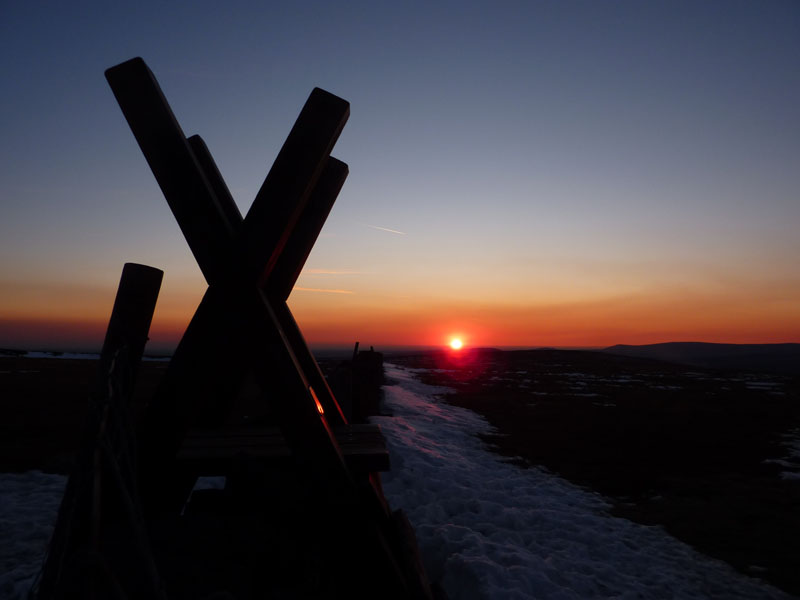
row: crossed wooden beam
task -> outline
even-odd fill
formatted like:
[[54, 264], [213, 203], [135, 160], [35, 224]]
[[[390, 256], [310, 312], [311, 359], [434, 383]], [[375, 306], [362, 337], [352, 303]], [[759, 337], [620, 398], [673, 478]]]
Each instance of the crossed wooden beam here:
[[[349, 115], [349, 103], [316, 87], [310, 95], [244, 220], [201, 137], [185, 137], [151, 71], [140, 57], [106, 70], [107, 80], [209, 286], [171, 360], [161, 386], [149, 406], [139, 439], [140, 490], [145, 517], [177, 513], [195, 481], [191, 474], [182, 473], [174, 458], [189, 427], [219, 427], [227, 416], [247, 368], [251, 367], [263, 390], [269, 391], [275, 416], [298, 469], [306, 471], [321, 505], [335, 508], [329, 519], [337, 528], [348, 524], [347, 536], [355, 540], [363, 553], [378, 561], [380, 576], [393, 590], [391, 597], [428, 596], [427, 583], [409, 574], [408, 561], [398, 551], [398, 522], [389, 512], [376, 479], [355, 482], [346, 464], [332, 428], [347, 422], [285, 302], [349, 172], [346, 164], [329, 155]], [[250, 365], [242, 365], [241, 356], [250, 357]]]
[[[102, 581], [128, 597], [166, 597], [159, 561], [171, 552], [169, 542], [154, 549], [146, 538], [164, 524], [174, 523], [194, 483], [194, 473], [176, 458], [189, 429], [223, 430], [245, 372], [251, 368], [274, 407], [274, 418], [292, 455], [294, 466], [311, 484], [301, 506], [311, 506], [311, 522], [325, 531], [326, 572], [340, 574], [330, 589], [348, 597], [433, 598], [416, 552], [413, 531], [401, 511], [390, 513], [375, 475], [353, 479], [333, 430], [348, 429], [347, 422], [287, 306], [286, 300], [347, 176], [347, 166], [329, 155], [350, 113], [348, 102], [316, 88], [308, 99], [246, 217], [242, 218], [205, 144], [197, 135], [186, 139], [150, 70], [139, 57], [107, 70], [105, 75], [209, 285], [149, 407], [135, 445], [127, 427], [114, 445], [103, 436], [109, 421], [124, 420], [127, 409], [123, 400], [104, 395], [93, 413], [100, 423], [90, 431], [82, 466], [70, 479], [37, 598], [55, 599], [88, 593], [98, 595]], [[111, 376], [122, 356], [134, 371], [141, 355], [161, 278], [161, 271], [139, 265], [126, 265], [106, 338], [98, 389], [111, 390], [111, 381], [132, 379]], [[275, 494], [261, 469], [256, 475], [244, 474], [245, 488]], [[93, 551], [100, 567], [84, 564]], [[107, 472], [118, 476], [104, 483]], [[240, 355], [252, 359], [243, 365]]]
[[[173, 356], [164, 381], [149, 409], [142, 438], [142, 469], [153, 482], [143, 481], [145, 511], [171, 502], [164, 486], [177, 479], [168, 464], [189, 426], [220, 424], [241, 381], [242, 362], [235, 356], [250, 355], [263, 388], [271, 390], [278, 423], [295, 458], [313, 473], [331, 498], [346, 499], [353, 484], [330, 426], [347, 422], [285, 302], [348, 174], [347, 165], [329, 155], [349, 115], [349, 103], [318, 88], [313, 90], [244, 220], [201, 137], [185, 137], [154, 77], [142, 59], [135, 58], [106, 71], [106, 77], [152, 171], [209, 285], [204, 297]], [[174, 488], [173, 507], [185, 500], [187, 481]]]

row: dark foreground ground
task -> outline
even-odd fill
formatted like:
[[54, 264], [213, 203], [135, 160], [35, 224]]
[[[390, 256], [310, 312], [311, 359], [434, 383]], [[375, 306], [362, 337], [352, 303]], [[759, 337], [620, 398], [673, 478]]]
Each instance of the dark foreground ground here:
[[[740, 570], [800, 596], [800, 479], [784, 479], [782, 473], [800, 468], [800, 464], [769, 462], [788, 458], [786, 434], [794, 430], [800, 440], [800, 380], [794, 377], [733, 371], [710, 370], [592, 352], [539, 350], [511, 352], [483, 351], [386, 357], [390, 361], [428, 370], [419, 374], [425, 381], [454, 389], [447, 401], [482, 413], [499, 432], [485, 440], [493, 449], [524, 466], [542, 466], [578, 484], [596, 490], [613, 500], [616, 514], [642, 523], [656, 524], [705, 553], [727, 561]], [[0, 473], [37, 469], [66, 474], [80, 439], [89, 388], [95, 376], [96, 361], [0, 356]], [[141, 367], [134, 404], [137, 409], [151, 396], [167, 364], [147, 361]]]
[[[205, 598], [357, 598], [393, 596], [386, 558], [381, 551], [367, 552], [365, 548], [375, 548], [376, 523], [344, 502], [339, 505], [323, 498], [307, 471], [290, 464], [261, 462], [243, 457], [233, 459], [229, 465], [225, 489], [194, 492], [181, 514], [149, 515], [144, 523], [148, 540], [144, 553], [153, 558], [158, 577], [169, 597], [177, 600]], [[31, 469], [68, 474], [82, 440], [89, 395], [98, 367], [97, 361], [15, 357], [0, 357], [0, 472], [23, 472]], [[150, 597], [152, 590], [147, 568], [138, 568], [136, 538], [125, 520], [111, 517], [99, 530], [102, 562], [94, 563], [95, 554], [68, 553], [66, 573], [60, 581], [69, 594], [87, 587], [89, 566], [109, 566], [108, 578], [95, 574], [92, 598], [118, 597], [121, 588], [132, 597]], [[383, 536], [413, 586], [422, 571], [417, 571], [411, 535], [398, 515], [380, 523]], [[141, 365], [133, 402], [134, 416], [139, 416], [166, 371], [166, 362], [145, 362]], [[114, 495], [103, 495], [111, 499], [109, 512], [114, 513]], [[118, 586], [112, 589], [103, 586], [110, 579]], [[368, 487], [365, 474], [356, 483]], [[333, 370], [340, 360], [327, 363]], [[75, 522], [80, 526], [80, 509]]]
[[[50, 472], [67, 474], [80, 441], [87, 410], [89, 393], [97, 371], [97, 361], [80, 359], [0, 357], [0, 472], [21, 472], [34, 469]], [[133, 405], [137, 413], [152, 394], [166, 367], [166, 362], [143, 362], [140, 368]]]
[[794, 430], [800, 440], [800, 381], [795, 377], [742, 372], [708, 370], [592, 352], [543, 350], [504, 352], [486, 350], [460, 354], [448, 353], [386, 357], [389, 361], [428, 370], [419, 374], [424, 381], [453, 388], [446, 401], [481, 413], [499, 432], [484, 440], [498, 452], [524, 466], [540, 466], [611, 498], [615, 514], [646, 524], [657, 524], [702, 552], [726, 561], [741, 571], [766, 580], [791, 593], [800, 595], [800, 479], [788, 480], [781, 473], [800, 468], [800, 461], [776, 463], [788, 456], [786, 433]]

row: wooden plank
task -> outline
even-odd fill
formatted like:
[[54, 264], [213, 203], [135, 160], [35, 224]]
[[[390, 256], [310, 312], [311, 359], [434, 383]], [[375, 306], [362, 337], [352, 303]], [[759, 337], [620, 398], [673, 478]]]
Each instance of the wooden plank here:
[[329, 157], [297, 224], [293, 234], [288, 240], [274, 267], [268, 281], [269, 294], [279, 300], [285, 301], [289, 296], [324, 225], [348, 174], [348, 165], [333, 157]]
[[289, 239], [263, 289], [272, 300], [273, 306], [306, 377], [316, 392], [330, 423], [334, 425], [347, 423], [347, 419], [329, 386], [286, 303], [288, 297], [317, 239], [348, 173], [348, 165], [330, 156], [324, 170], [295, 228], [294, 234]]
[[137, 57], [107, 70], [105, 76], [140, 147], [206, 279], [210, 284], [227, 278], [231, 267], [235, 263], [232, 259], [234, 233], [226, 219], [220, 218], [222, 214], [216, 198], [206, 180], [173, 113], [152, 73], [142, 59]]
[[148, 338], [148, 334], [163, 276], [163, 271], [149, 266], [133, 263], [125, 263], [123, 270], [101, 352], [100, 366], [101, 376], [106, 377], [112, 360], [116, 357], [121, 348], [125, 348], [126, 362], [125, 368], [131, 382], [135, 381], [135, 376]]
[[293, 350], [300, 366], [309, 383], [313, 387], [328, 420], [333, 425], [338, 425], [348, 423], [346, 418], [318, 364], [306, 342], [299, 327], [284, 300], [272, 301], [272, 307], [282, 326], [284, 334]]
[[255, 374], [263, 389], [273, 389], [278, 423], [289, 445], [299, 460], [305, 463], [315, 475], [318, 482], [327, 482], [325, 493], [334, 505], [340, 502], [358, 503], [356, 491], [325, 414], [321, 414], [311, 394], [310, 386], [285, 335], [281, 322], [276, 318], [273, 308], [262, 291], [256, 289], [254, 293], [248, 293], [242, 299], [243, 313], [251, 315], [250, 325], [253, 329], [248, 350], [258, 363], [271, 365], [270, 369], [256, 369]]
[[235, 240], [241, 233], [243, 219], [241, 213], [230, 192], [204, 140], [198, 135], [193, 135], [187, 140], [194, 156], [203, 174], [216, 197], [218, 205], [226, 222], [225, 226], [233, 232]]
[[[252, 458], [266, 460], [277, 465], [288, 464], [287, 460], [292, 454], [280, 429], [276, 427], [241, 427], [207, 430], [193, 430], [188, 433], [178, 454], [178, 460], [188, 465], [200, 475], [226, 474], [231, 465], [229, 461]], [[369, 428], [352, 429], [348, 426], [334, 428], [334, 434], [348, 467], [360, 472], [389, 471], [389, 457], [385, 439], [377, 425]]]
[[[211, 285], [196, 311], [174, 354], [152, 401], [148, 406], [140, 426], [139, 437], [142, 504], [148, 513], [176, 513], [180, 511], [194, 483], [190, 475], [182, 476], [173, 459], [189, 426], [219, 422], [228, 401], [237, 391], [241, 381], [236, 375], [241, 366], [239, 353], [226, 351], [228, 336], [237, 341], [246, 334], [246, 323], [235, 295], [231, 296], [223, 287]], [[246, 349], [241, 347], [240, 352], [247, 353]]]
[[258, 283], [263, 285], [274, 267], [302, 212], [336, 142], [349, 116], [349, 103], [342, 99], [319, 88], [314, 88], [280, 151], [245, 218], [244, 236]]

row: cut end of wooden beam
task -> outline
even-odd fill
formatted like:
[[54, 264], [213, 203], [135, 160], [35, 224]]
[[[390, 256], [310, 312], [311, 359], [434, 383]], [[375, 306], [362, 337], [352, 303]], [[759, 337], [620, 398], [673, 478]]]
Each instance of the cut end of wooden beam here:
[[350, 106], [349, 102], [321, 88], [315, 87], [309, 96], [307, 103], [308, 104], [319, 102], [319, 103], [340, 104], [345, 107], [345, 122], [349, 116], [349, 110]]
[[341, 174], [344, 179], [349, 175], [349, 168], [348, 164], [332, 156], [329, 157], [330, 168], [338, 170]]
[[109, 82], [120, 73], [129, 71], [133, 69], [144, 70], [150, 72], [149, 68], [145, 62], [141, 57], [135, 57], [107, 69], [104, 72], [106, 78]]
[[132, 271], [144, 274], [149, 274], [153, 277], [163, 277], [163, 270], [150, 266], [137, 263], [128, 262], [123, 265], [123, 271]]

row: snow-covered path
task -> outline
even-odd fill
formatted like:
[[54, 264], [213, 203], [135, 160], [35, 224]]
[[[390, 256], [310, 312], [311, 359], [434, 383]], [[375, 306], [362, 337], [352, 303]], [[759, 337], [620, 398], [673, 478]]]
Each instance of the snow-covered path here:
[[21, 474], [0, 474], [0, 600], [15, 600], [25, 598], [40, 567], [66, 483], [66, 476], [34, 472]]
[[[656, 527], [647, 527], [609, 516], [605, 500], [541, 470], [517, 468], [486, 450], [475, 434], [490, 431], [487, 422], [474, 413], [437, 401], [436, 394], [445, 391], [419, 382], [411, 371], [387, 364], [386, 403], [395, 416], [374, 418], [382, 427], [390, 446], [392, 470], [383, 476], [384, 490], [393, 508], [403, 508], [414, 526], [429, 575], [442, 583], [451, 600], [517, 598], [562, 599], [617, 598], [731, 599], [790, 598], [779, 590], [739, 574], [725, 564], [698, 553]], [[0, 600], [23, 600], [40, 565], [65, 483], [64, 476], [29, 473], [25, 474], [0, 474]]]
[[403, 508], [415, 528], [425, 565], [432, 579], [439, 580], [452, 600], [498, 598], [586, 599], [591, 598], [724, 598], [728, 599], [789, 598], [786, 594], [760, 581], [743, 576], [724, 563], [700, 554], [657, 527], [648, 527], [610, 516], [605, 500], [541, 470], [516, 468], [486, 450], [475, 434], [491, 430], [486, 421], [475, 413], [437, 401], [435, 395], [445, 390], [420, 383], [410, 370], [387, 364], [386, 404], [395, 416], [375, 418], [388, 438], [393, 469], [383, 476], [384, 491], [393, 508]]

